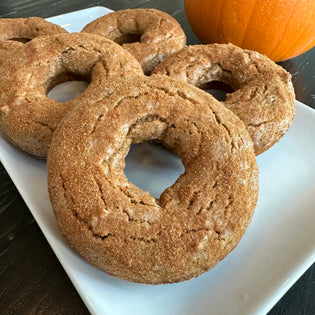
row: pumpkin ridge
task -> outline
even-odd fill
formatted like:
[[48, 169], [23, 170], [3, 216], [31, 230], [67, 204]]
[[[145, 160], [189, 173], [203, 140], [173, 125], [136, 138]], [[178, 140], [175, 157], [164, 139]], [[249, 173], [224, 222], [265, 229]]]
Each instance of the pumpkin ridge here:
[[274, 51], [275, 51], [277, 46], [281, 45], [282, 47], [283, 43], [282, 39], [287, 32], [287, 27], [289, 23], [290, 23], [296, 9], [297, 4], [297, 0], [295, 0], [294, 4], [291, 8], [291, 12], [287, 15], [287, 19], [286, 19], [285, 23], [282, 23], [282, 31], [281, 35], [278, 36], [279, 40], [278, 42], [274, 42], [274, 44], [269, 46], [267, 51], [267, 48], [265, 54], [268, 55], [277, 57], [276, 56], [279, 54], [275, 54]]
[[[218, 34], [222, 34], [223, 25], [222, 24], [222, 18], [223, 8], [223, 4], [222, 2], [218, 2], [220, 3], [219, 13], [218, 22], [217, 29], [216, 33]], [[223, 34], [223, 41], [225, 41], [225, 38]], [[216, 36], [218, 36], [217, 34]]]
[[[286, 55], [287, 57], [288, 51], [291, 51], [293, 47], [295, 47], [296, 44], [299, 43], [300, 38], [305, 35], [305, 31], [309, 28], [310, 22], [313, 18], [314, 20], [314, 14], [308, 16], [307, 23], [305, 20], [303, 24], [304, 25], [303, 30], [299, 33], [297, 37], [295, 37], [295, 40], [291, 42], [292, 43], [288, 45], [286, 50], [284, 50], [280, 56], [281, 60], [284, 60], [281, 58], [285, 58]], [[305, 51], [305, 47], [309, 46], [305, 43], [302, 47], [300, 47], [299, 51], [295, 52], [298, 54]], [[313, 40], [313, 45], [314, 43], [314, 38]], [[309, 3], [311, 3], [310, 1]], [[311, 11], [311, 8], [310, 9]]]
[[247, 33], [248, 27], [253, 17], [253, 13], [255, 12], [254, 7], [256, 6], [257, 2], [257, 0], [254, 0], [252, 6], [251, 12], [249, 13], [249, 17], [247, 21], [246, 28], [245, 26], [243, 32], [242, 36], [242, 40], [240, 44], [240, 46], [241, 48], [244, 43], [245, 38]]

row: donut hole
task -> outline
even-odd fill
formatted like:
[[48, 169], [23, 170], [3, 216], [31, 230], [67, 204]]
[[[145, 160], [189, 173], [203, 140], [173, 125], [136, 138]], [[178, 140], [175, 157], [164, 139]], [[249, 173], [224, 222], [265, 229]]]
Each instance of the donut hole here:
[[125, 159], [126, 163], [124, 171], [127, 178], [135, 185], [143, 190], [147, 191], [155, 198], [159, 198], [161, 194], [166, 188], [171, 186], [184, 171], [184, 167], [179, 157], [175, 154], [167, 150], [163, 145], [150, 142], [146, 142], [142, 143], [132, 144], [129, 152]]
[[234, 92], [234, 89], [229, 85], [223, 82], [219, 81], [212, 81], [208, 82], [198, 87], [212, 95], [219, 101], [225, 101], [226, 99], [226, 94]]
[[47, 97], [59, 102], [66, 102], [73, 99], [79, 95], [84, 92], [90, 83], [91, 79], [88, 77], [78, 75], [70, 73], [63, 73], [54, 77], [49, 81], [46, 92]]
[[26, 38], [23, 37], [19, 38], [10, 38], [7, 40], [18, 42], [24, 44], [32, 40], [31, 38]]
[[114, 41], [120, 45], [126, 44], [129, 43], [141, 42], [141, 38], [142, 34], [138, 34], [126, 33], [115, 39]]

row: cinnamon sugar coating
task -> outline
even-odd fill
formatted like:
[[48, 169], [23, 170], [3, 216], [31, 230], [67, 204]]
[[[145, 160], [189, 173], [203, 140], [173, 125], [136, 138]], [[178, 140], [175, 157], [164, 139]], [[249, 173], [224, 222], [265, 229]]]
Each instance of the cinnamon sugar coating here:
[[246, 50], [230, 44], [210, 44], [191, 46], [187, 47], [169, 57], [154, 69], [153, 74], [164, 74], [200, 87], [205, 84], [212, 81], [221, 81], [232, 87], [234, 92], [228, 93], [226, 99], [223, 103], [226, 107], [234, 112], [245, 124], [254, 142], [254, 147], [256, 155], [265, 151], [280, 140], [292, 124], [295, 113], [295, 95], [290, 74], [267, 57], [254, 51]]
[[145, 74], [149, 74], [156, 65], [162, 61], [168, 56], [186, 46], [186, 37], [178, 22], [174, 18], [162, 11], [154, 9], [127, 9], [110, 13], [93, 21], [86, 26], [82, 31], [100, 35], [110, 39], [122, 45], [122, 47], [131, 53], [139, 61], [143, 68]]
[[[2, 64], [0, 71], [0, 127], [5, 136], [18, 147], [38, 157], [45, 158], [51, 141], [52, 135], [62, 118], [79, 103], [96, 103], [102, 92], [95, 93], [95, 89], [106, 86], [108, 79], [124, 76], [143, 75], [142, 68], [135, 58], [114, 42], [97, 35], [85, 33], [71, 33], [40, 37], [34, 39], [26, 44], [19, 50], [19, 54], [13, 55]], [[86, 90], [78, 96], [64, 103], [53, 100], [47, 96], [48, 92], [57, 85], [64, 81], [79, 80], [91, 81]]]
[[[204, 91], [182, 82], [163, 76], [139, 76], [115, 80], [103, 90], [102, 99], [93, 104], [82, 104], [66, 116], [54, 134], [48, 157], [48, 186], [51, 201], [59, 227], [73, 248], [88, 261], [107, 273], [126, 280], [154, 284], [183, 281], [197, 276], [213, 267], [236, 246], [245, 232], [250, 221], [256, 204], [258, 192], [258, 171], [251, 139], [243, 123], [230, 111]], [[156, 141], [175, 153], [181, 158], [185, 171], [172, 186], [166, 189], [157, 200], [130, 182], [124, 174], [125, 160], [131, 144], [145, 141]]]
[[53, 23], [49, 22], [42, 18], [38, 17], [31, 17], [27, 18], [0, 18], [0, 64], [2, 64], [8, 57], [14, 53], [16, 53], [15, 50], [23, 46], [23, 42], [26, 42], [36, 37], [43, 36], [58, 34], [69, 33], [63, 28]]

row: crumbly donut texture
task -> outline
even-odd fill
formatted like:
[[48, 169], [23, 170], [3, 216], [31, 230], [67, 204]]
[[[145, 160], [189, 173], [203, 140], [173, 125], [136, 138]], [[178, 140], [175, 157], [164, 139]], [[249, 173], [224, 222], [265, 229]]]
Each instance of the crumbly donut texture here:
[[123, 48], [130, 52], [139, 61], [143, 68], [145, 74], [149, 74], [155, 66], [168, 56], [181, 49], [186, 45], [186, 37], [178, 22], [172, 17], [165, 12], [154, 9], [128, 9], [110, 13], [93, 21], [83, 28], [82, 32], [94, 33], [103, 36], [121, 44]]
[[211, 81], [221, 81], [231, 86], [235, 92], [228, 94], [223, 104], [237, 115], [245, 124], [254, 142], [254, 147], [256, 155], [265, 151], [280, 140], [292, 124], [295, 112], [295, 95], [290, 74], [267, 57], [256, 52], [242, 49], [231, 44], [210, 44], [191, 46], [187, 47], [169, 57], [154, 69], [153, 74], [163, 74], [189, 83], [199, 87]]
[[0, 65], [17, 49], [23, 46], [23, 42], [26, 42], [36, 37], [50, 35], [68, 33], [64, 28], [53, 23], [49, 22], [42, 18], [38, 17], [31, 17], [27, 18], [0, 18]]
[[[208, 270], [221, 260], [238, 244], [250, 221], [256, 204], [258, 191], [258, 171], [252, 141], [243, 123], [229, 110], [207, 93], [191, 85], [163, 76], [139, 76], [119, 79], [104, 89], [103, 100], [91, 105], [82, 104], [66, 116], [55, 132], [48, 157], [48, 186], [53, 209], [61, 230], [72, 246], [88, 261], [109, 274], [131, 281], [154, 284], [177, 282], [195, 277]], [[125, 159], [131, 144], [145, 141], [156, 141], [177, 154], [181, 158], [185, 171], [172, 186], [165, 190], [158, 200], [129, 182], [124, 173]]]
[[[46, 158], [53, 132], [63, 117], [79, 103], [95, 103], [101, 95], [101, 87], [106, 85], [108, 80], [122, 76], [143, 75], [142, 68], [135, 58], [117, 44], [103, 37], [86, 33], [65, 34], [39, 37], [27, 43], [19, 50], [19, 54], [13, 56], [2, 64], [0, 71], [0, 127], [6, 137], [17, 146], [36, 156]], [[73, 99], [63, 103], [50, 99], [47, 95], [50, 90], [60, 83], [72, 80], [79, 80], [77, 78], [91, 82], [85, 91]], [[94, 92], [97, 88], [98, 93]]]

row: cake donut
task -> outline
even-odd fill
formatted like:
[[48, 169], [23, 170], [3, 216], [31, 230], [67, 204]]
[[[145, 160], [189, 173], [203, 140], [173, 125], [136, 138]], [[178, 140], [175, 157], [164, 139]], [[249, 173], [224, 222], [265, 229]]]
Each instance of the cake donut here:
[[[154, 284], [177, 282], [195, 277], [208, 270], [225, 257], [237, 244], [243, 235], [250, 221], [256, 204], [258, 191], [258, 171], [252, 141], [243, 123], [229, 110], [207, 93], [189, 84], [163, 76], [139, 76], [118, 79], [104, 91], [103, 100], [92, 105], [82, 104], [66, 116], [56, 130], [47, 159], [49, 195], [57, 221], [62, 232], [73, 248], [92, 264], [111, 275], [130, 281]], [[172, 186], [166, 189], [157, 200], [127, 180], [124, 172], [125, 158], [132, 143], [156, 141], [175, 153], [181, 158], [185, 171]]]
[[125, 49], [135, 56], [142, 66], [145, 74], [149, 74], [155, 66], [168, 56], [186, 46], [186, 37], [178, 22], [172, 17], [165, 12], [154, 9], [127, 9], [110, 13], [93, 21], [84, 27], [82, 31], [100, 35], [119, 43]]
[[169, 57], [154, 69], [153, 74], [164, 74], [200, 87], [211, 81], [220, 81], [230, 86], [235, 91], [226, 95], [226, 99], [223, 103], [226, 107], [234, 112], [245, 124], [253, 140], [256, 155], [265, 151], [277, 142], [288, 130], [294, 118], [295, 112], [295, 95], [290, 74], [267, 57], [256, 52], [242, 49], [231, 44], [210, 44], [208, 45], [199, 45], [187, 47]]
[[0, 64], [2, 64], [8, 56], [12, 54], [15, 49], [20, 48], [26, 42], [34, 38], [39, 36], [59, 34], [68, 33], [64, 28], [53, 23], [49, 22], [42, 18], [38, 17], [31, 17], [27, 18], [0, 18]]
[[[40, 37], [36, 38], [24, 45], [20, 50], [19, 54], [5, 61], [0, 70], [0, 126], [5, 136], [20, 148], [38, 157], [45, 158], [49, 147], [53, 132], [65, 114], [78, 104], [96, 102], [101, 95], [101, 88], [106, 86], [108, 80], [122, 76], [143, 75], [142, 68], [136, 59], [116, 43], [100, 36], [86, 33], [72, 33]], [[90, 82], [89, 86], [78, 96], [64, 103], [53, 100], [47, 96], [48, 92], [58, 84], [71, 80], [84, 80]]]

